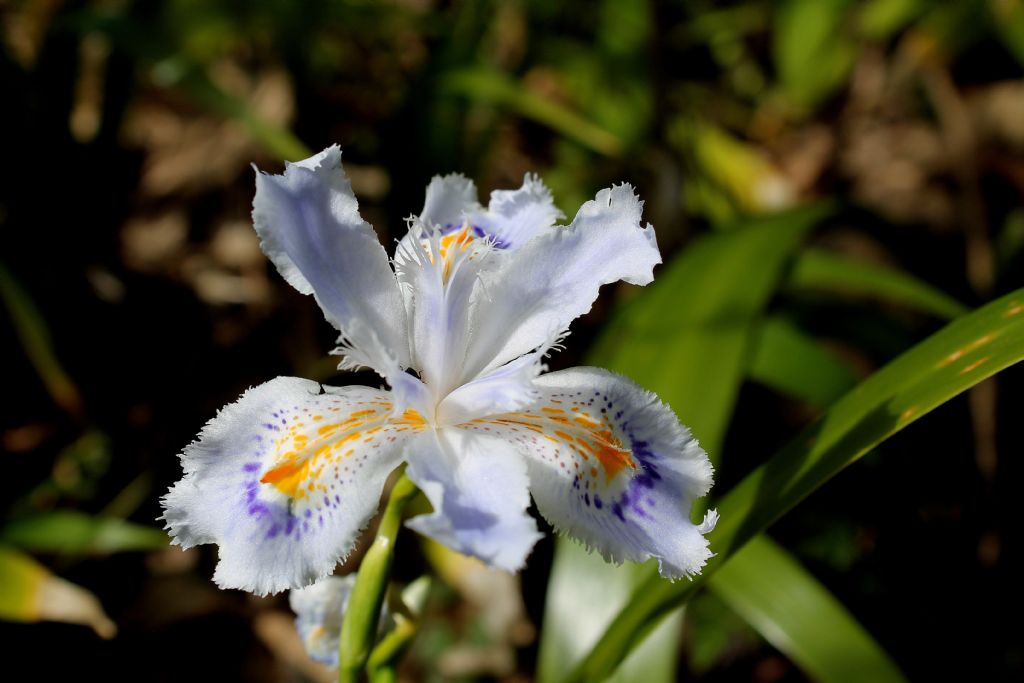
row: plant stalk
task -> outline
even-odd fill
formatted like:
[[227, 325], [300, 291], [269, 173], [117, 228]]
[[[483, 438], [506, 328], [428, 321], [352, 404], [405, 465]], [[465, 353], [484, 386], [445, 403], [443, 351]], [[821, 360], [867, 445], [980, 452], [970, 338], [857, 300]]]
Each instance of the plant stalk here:
[[356, 683], [365, 668], [376, 639], [382, 606], [388, 585], [395, 543], [400, 528], [404, 506], [419, 492], [414, 483], [403, 474], [393, 487], [378, 528], [375, 539], [362, 561], [344, 614], [339, 642], [338, 683]]

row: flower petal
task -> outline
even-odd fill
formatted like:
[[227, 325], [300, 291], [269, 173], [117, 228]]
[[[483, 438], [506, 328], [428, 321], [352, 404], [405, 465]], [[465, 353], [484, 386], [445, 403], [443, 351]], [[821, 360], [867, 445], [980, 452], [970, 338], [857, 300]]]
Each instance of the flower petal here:
[[301, 292], [314, 295], [329, 322], [342, 332], [343, 346], [352, 357], [353, 363], [372, 367], [386, 377], [395, 371], [394, 366], [408, 367], [409, 359], [404, 308], [398, 285], [386, 254], [371, 226], [359, 216], [357, 201], [341, 166], [341, 152], [336, 145], [304, 161], [287, 164], [283, 176], [257, 172], [253, 217], [262, 248], [288, 282]]
[[477, 191], [474, 182], [460, 174], [451, 174], [444, 176], [434, 176], [427, 187], [424, 207], [419, 217], [423, 224], [429, 228], [439, 228], [443, 231], [449, 231], [461, 227], [468, 213], [479, 210], [480, 206], [477, 200]]
[[544, 368], [541, 362], [545, 351], [540, 349], [509, 362], [474, 379], [448, 393], [438, 406], [436, 418], [440, 424], [454, 425], [470, 421], [476, 418], [519, 410], [533, 405], [539, 396], [539, 392], [532, 382]]
[[624, 184], [600, 191], [595, 199], [584, 204], [569, 227], [549, 229], [509, 255], [495, 271], [482, 274], [479, 295], [474, 298], [469, 325], [474, 334], [469, 343], [463, 378], [467, 380], [507, 362], [557, 337], [575, 318], [589, 310], [601, 285], [621, 280], [643, 286], [651, 281], [653, 267], [661, 261], [652, 226], [640, 227], [642, 202], [636, 197], [631, 186]]
[[328, 576], [307, 587], [290, 591], [289, 596], [289, 605], [296, 614], [296, 628], [310, 657], [331, 667], [337, 667], [339, 659], [339, 641], [344, 612], [356, 578], [355, 573], [342, 576]]
[[550, 191], [535, 174], [525, 174], [523, 185], [518, 190], [496, 190], [492, 192], [487, 211], [477, 211], [469, 215], [468, 221], [477, 237], [490, 236], [497, 248], [505, 250], [515, 250], [547, 231], [564, 215], [554, 204]]
[[450, 428], [424, 434], [409, 443], [407, 474], [430, 500], [435, 512], [408, 520], [407, 526], [461, 553], [474, 556], [497, 568], [512, 571], [520, 569], [533, 546], [541, 536], [534, 521], [526, 512], [529, 502], [525, 461], [508, 442], [481, 434], [473, 434]]
[[666, 405], [624, 377], [597, 368], [574, 368], [541, 376], [534, 382], [543, 395], [532, 411], [482, 419], [460, 426], [468, 431], [503, 436], [516, 444], [529, 460], [530, 489], [541, 513], [556, 527], [599, 551], [611, 561], [658, 559], [661, 574], [670, 579], [695, 575], [711, 554], [703, 534], [713, 528], [717, 516], [712, 511], [699, 526], [690, 522], [688, 515], [695, 498], [707, 494], [712, 482], [712, 468], [707, 456]]
[[338, 560], [347, 555], [365, 524], [376, 510], [386, 477], [400, 462], [403, 443], [426, 424], [413, 410], [396, 417], [389, 393], [365, 387], [328, 388], [308, 380], [281, 377], [252, 389], [220, 412], [181, 455], [185, 476], [163, 497], [164, 518], [175, 543], [185, 547], [208, 543], [220, 545], [220, 560], [213, 579], [223, 588], [239, 588], [262, 594], [304, 586], [330, 573]]
[[[494, 249], [483, 241], [476, 244], [465, 228], [443, 236], [439, 232], [427, 233], [425, 228], [421, 239], [404, 238], [396, 251], [395, 263], [399, 281], [403, 284], [410, 325], [410, 335], [412, 346], [412, 366], [419, 370], [427, 384], [439, 395], [444, 395], [456, 386], [461, 374], [468, 334], [468, 319], [469, 303], [481, 269], [488, 266], [488, 254]], [[414, 235], [415, 227], [408, 234]]]

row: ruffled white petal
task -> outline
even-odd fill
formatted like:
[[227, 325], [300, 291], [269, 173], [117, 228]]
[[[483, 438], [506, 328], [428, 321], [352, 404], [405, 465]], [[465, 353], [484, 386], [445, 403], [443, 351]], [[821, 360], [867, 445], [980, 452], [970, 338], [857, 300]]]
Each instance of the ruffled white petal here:
[[535, 174], [526, 174], [522, 187], [516, 190], [496, 190], [492, 192], [487, 211], [479, 211], [469, 215], [468, 221], [478, 237], [489, 237], [499, 249], [512, 251], [520, 248], [534, 238], [550, 230], [557, 220], [564, 218], [564, 214], [555, 206], [550, 191]]
[[305, 588], [292, 590], [289, 594], [289, 605], [296, 614], [296, 628], [310, 657], [331, 667], [337, 667], [339, 659], [339, 641], [344, 612], [356, 578], [355, 573], [343, 576], [329, 576]]
[[[307, 587], [289, 591], [289, 605], [296, 614], [296, 628], [308, 654], [313, 659], [334, 668], [338, 667], [340, 634], [345, 611], [356, 580], [356, 573], [340, 576], [328, 576]], [[386, 602], [382, 606], [378, 631], [383, 632], [393, 621]]]
[[213, 579], [223, 588], [241, 588], [261, 595], [304, 586], [332, 572], [337, 561], [347, 556], [365, 524], [376, 510], [385, 478], [400, 463], [403, 444], [426, 425], [417, 413], [396, 414], [389, 393], [364, 387], [327, 388], [309, 380], [281, 377], [249, 390], [236, 402], [227, 406], [203, 428], [198, 440], [186, 448], [181, 457], [185, 476], [163, 497], [164, 519], [175, 543], [187, 547], [208, 543], [218, 543], [220, 559]]
[[504, 259], [497, 270], [484, 273], [470, 312], [469, 327], [472, 332], [463, 373], [464, 381], [505, 363], [549, 341], [565, 330], [573, 319], [589, 310], [602, 285], [620, 280], [644, 286], [653, 279], [653, 267], [661, 261], [652, 226], [641, 226], [642, 203], [627, 184], [600, 191], [595, 199], [584, 204], [569, 227], [547, 230]]
[[474, 434], [451, 428], [425, 433], [409, 443], [407, 474], [431, 502], [434, 512], [408, 520], [407, 526], [463, 554], [474, 556], [497, 568], [512, 571], [520, 569], [533, 546], [540, 536], [534, 521], [526, 512], [529, 502], [526, 464], [509, 442], [480, 433]]
[[542, 376], [534, 382], [542, 396], [533, 410], [477, 420], [462, 427], [466, 430], [501, 436], [515, 443], [528, 460], [531, 491], [540, 511], [555, 527], [597, 549], [606, 559], [643, 561], [651, 557], [657, 557], [662, 576], [672, 579], [697, 574], [711, 554], [703, 534], [712, 529], [716, 518], [713, 512], [700, 524], [690, 522], [689, 513], [695, 499], [708, 493], [712, 482], [712, 467], [705, 453], [669, 409], [654, 396], [621, 376], [597, 368], [575, 368]]
[[461, 227], [466, 215], [479, 209], [475, 184], [469, 179], [460, 174], [451, 174], [443, 176], [434, 176], [428, 185], [423, 209], [419, 218], [429, 229], [438, 228], [444, 232]]
[[341, 166], [341, 152], [335, 145], [304, 161], [287, 164], [283, 176], [257, 172], [253, 217], [262, 248], [288, 282], [301, 292], [314, 295], [329, 322], [342, 332], [342, 347], [352, 357], [350, 362], [371, 367], [387, 377], [410, 363], [404, 309], [398, 285], [388, 259], [371, 226], [359, 216], [357, 201]]
[[412, 364], [440, 397], [446, 395], [461, 383], [468, 339], [470, 302], [479, 287], [481, 274], [498, 267], [507, 254], [549, 229], [562, 214], [553, 204], [550, 192], [535, 176], [527, 175], [521, 188], [513, 191], [494, 191], [487, 211], [476, 204], [476, 188], [462, 176], [435, 177], [428, 187], [424, 209], [420, 216], [410, 220], [410, 231], [401, 241], [396, 252], [395, 261], [410, 324]]

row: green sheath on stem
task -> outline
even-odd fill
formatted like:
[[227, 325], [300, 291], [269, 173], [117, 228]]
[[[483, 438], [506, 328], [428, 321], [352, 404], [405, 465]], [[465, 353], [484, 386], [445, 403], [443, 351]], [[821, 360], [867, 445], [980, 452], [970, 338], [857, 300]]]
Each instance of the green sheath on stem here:
[[375, 539], [362, 561], [344, 615], [339, 643], [339, 683], [353, 683], [357, 681], [366, 665], [376, 637], [382, 605], [388, 584], [395, 542], [400, 526], [404, 507], [418, 492], [416, 486], [403, 474], [393, 488], [381, 519]]

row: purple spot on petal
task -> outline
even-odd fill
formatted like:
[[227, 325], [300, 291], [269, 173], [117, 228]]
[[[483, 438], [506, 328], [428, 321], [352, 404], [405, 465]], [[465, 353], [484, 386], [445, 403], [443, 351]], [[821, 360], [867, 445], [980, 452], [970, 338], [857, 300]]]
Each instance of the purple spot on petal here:
[[248, 509], [248, 513], [252, 516], [261, 517], [268, 513], [269, 513], [269, 509], [264, 503], [258, 502], [252, 504]]

